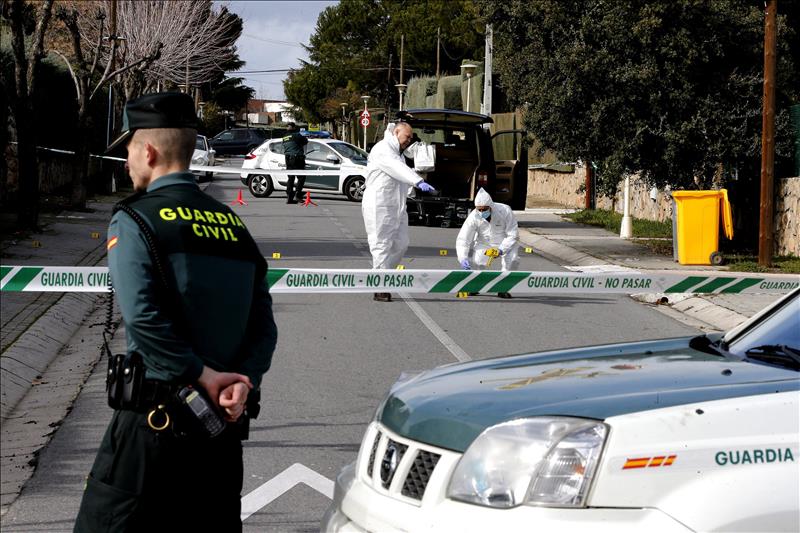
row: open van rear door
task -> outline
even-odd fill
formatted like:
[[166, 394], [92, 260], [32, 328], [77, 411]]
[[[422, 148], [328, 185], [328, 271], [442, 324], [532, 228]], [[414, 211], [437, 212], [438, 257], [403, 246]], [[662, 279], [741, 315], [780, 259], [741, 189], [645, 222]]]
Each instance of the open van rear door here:
[[495, 188], [493, 199], [502, 203], [507, 203], [513, 210], [524, 210], [527, 196], [527, 147], [524, 142], [527, 131], [517, 129], [500, 131], [491, 136], [495, 163], [496, 175]]

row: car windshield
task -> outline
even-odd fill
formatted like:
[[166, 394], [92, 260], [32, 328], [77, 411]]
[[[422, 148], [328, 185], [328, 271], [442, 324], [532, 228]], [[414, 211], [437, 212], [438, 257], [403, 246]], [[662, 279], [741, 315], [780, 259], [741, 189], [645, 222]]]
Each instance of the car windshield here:
[[800, 352], [800, 292], [767, 318], [756, 325], [731, 342], [728, 348], [729, 352], [739, 355], [747, 355], [754, 350], [762, 351], [767, 347], [786, 347], [796, 352]]
[[359, 148], [347, 143], [341, 142], [336, 142], [327, 144], [341, 155], [356, 162], [366, 162], [367, 160], [368, 154]]
[[204, 137], [198, 136], [196, 139], [196, 144], [195, 149], [204, 151], [207, 150]]

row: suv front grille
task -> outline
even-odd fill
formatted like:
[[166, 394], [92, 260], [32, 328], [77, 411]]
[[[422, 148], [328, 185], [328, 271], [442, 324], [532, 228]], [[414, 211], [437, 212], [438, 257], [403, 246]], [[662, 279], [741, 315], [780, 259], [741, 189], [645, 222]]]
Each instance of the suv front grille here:
[[424, 450], [419, 450], [417, 454], [406, 478], [401, 493], [405, 496], [418, 500], [422, 499], [429, 480], [441, 455]]
[[[427, 486], [440, 459], [441, 455], [431, 450], [425, 449], [413, 442], [406, 444], [389, 437], [386, 433], [378, 430], [372, 443], [368, 461], [366, 465], [366, 474], [367, 480], [371, 486], [387, 491], [396, 498], [409, 499], [421, 502], [424, 496]], [[397, 475], [403, 475], [402, 483], [393, 483]], [[393, 484], [398, 489], [391, 489]]]

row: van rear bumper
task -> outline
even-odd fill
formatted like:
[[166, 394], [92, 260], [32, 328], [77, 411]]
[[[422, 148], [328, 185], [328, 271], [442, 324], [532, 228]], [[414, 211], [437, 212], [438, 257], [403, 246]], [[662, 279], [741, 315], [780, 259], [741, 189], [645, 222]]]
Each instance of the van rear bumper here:
[[410, 225], [418, 225], [448, 227], [460, 227], [472, 209], [473, 205], [472, 200], [465, 198], [426, 196], [424, 197], [408, 198], [406, 203]]

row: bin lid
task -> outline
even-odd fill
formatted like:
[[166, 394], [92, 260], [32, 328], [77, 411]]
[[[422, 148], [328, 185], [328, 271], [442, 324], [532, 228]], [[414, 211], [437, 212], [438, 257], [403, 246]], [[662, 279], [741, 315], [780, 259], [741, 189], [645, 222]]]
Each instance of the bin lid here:
[[673, 198], [691, 198], [714, 197], [719, 197], [721, 193], [717, 190], [698, 190], [696, 191], [673, 191], [670, 193]]
[[725, 236], [731, 241], [733, 238], [733, 226], [731, 206], [728, 197], [726, 189], [720, 189], [721, 197], [721, 202], [720, 206], [722, 213], [722, 218]]

